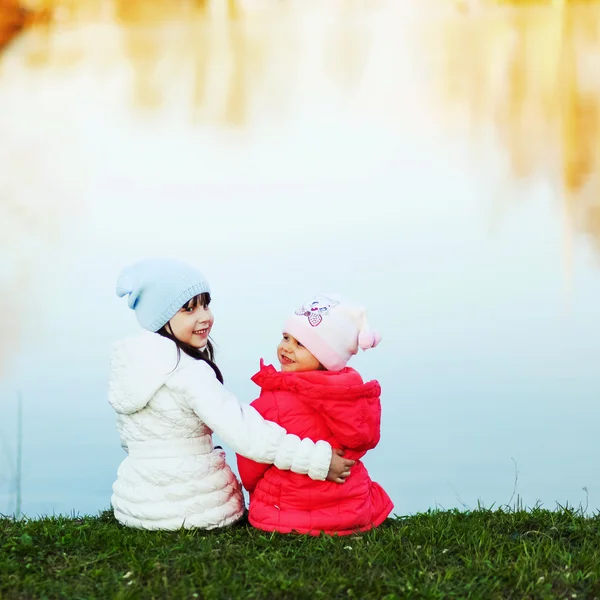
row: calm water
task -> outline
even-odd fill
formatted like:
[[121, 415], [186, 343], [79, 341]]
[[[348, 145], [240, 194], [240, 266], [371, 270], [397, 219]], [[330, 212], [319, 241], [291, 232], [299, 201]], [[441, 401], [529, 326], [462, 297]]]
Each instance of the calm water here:
[[366, 378], [379, 378], [384, 391], [382, 443], [366, 460], [372, 474], [394, 498], [398, 515], [441, 507], [506, 504], [515, 490], [527, 505], [583, 504], [600, 510], [599, 460], [600, 382], [598, 377], [600, 270], [600, 78], [594, 65], [600, 50], [600, 7], [519, 9], [462, 3], [366, 1], [252, 3], [72, 1], [58, 6], [39, 3], [54, 13], [54, 23], [29, 29], [13, 40], [0, 57], [0, 512], [13, 512], [17, 392], [24, 398], [23, 511], [29, 515], [57, 512], [93, 513], [108, 506], [115, 471], [123, 457], [106, 397], [107, 361], [110, 342], [136, 331], [135, 317], [113, 293], [119, 267], [147, 255], [170, 255], [198, 263], [214, 289], [215, 337], [228, 386], [248, 403], [257, 391], [249, 379], [262, 356], [272, 361], [281, 323], [290, 308], [315, 291], [336, 291], [365, 303], [385, 340], [376, 350], [356, 357], [354, 364]]

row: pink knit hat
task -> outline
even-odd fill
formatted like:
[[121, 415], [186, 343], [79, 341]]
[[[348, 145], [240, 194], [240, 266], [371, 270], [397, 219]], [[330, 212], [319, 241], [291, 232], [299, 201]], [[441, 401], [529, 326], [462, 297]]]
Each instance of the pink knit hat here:
[[332, 371], [339, 371], [343, 369], [350, 358], [357, 353], [358, 348], [365, 350], [375, 347], [381, 340], [380, 334], [376, 331], [369, 329], [365, 309], [347, 304], [340, 299], [328, 296], [320, 295], [314, 297], [311, 301], [301, 306], [284, 324], [283, 331], [294, 337], [309, 350], [326, 369]]

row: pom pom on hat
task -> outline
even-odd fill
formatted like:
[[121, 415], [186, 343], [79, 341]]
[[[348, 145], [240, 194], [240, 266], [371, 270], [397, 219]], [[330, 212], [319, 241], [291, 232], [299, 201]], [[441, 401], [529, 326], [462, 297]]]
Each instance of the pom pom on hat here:
[[379, 344], [381, 340], [381, 336], [379, 332], [374, 330], [364, 329], [360, 331], [358, 338], [358, 344], [360, 348], [364, 351], [375, 347]]

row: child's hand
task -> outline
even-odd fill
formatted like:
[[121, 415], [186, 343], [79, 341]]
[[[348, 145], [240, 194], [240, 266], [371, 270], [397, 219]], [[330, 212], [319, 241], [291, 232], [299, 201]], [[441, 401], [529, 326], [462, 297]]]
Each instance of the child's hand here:
[[342, 458], [344, 451], [339, 449], [334, 449], [332, 453], [332, 457], [328, 474], [327, 480], [338, 483], [344, 483], [345, 479], [350, 475], [350, 467], [354, 465], [356, 461]]

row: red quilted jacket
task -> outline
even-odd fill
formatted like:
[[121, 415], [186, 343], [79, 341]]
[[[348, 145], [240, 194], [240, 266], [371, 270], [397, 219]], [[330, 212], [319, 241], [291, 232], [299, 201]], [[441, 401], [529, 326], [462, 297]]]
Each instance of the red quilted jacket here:
[[381, 524], [393, 510], [393, 504], [381, 486], [371, 480], [361, 460], [365, 453], [376, 446], [380, 438], [380, 384], [376, 381], [364, 383], [358, 372], [348, 367], [339, 372], [315, 371], [296, 373], [280, 373], [272, 365], [266, 366], [261, 360], [261, 369], [252, 379], [263, 391], [252, 404], [265, 419], [278, 423], [290, 433], [315, 440], [325, 440], [335, 448], [345, 449], [345, 457], [358, 461], [351, 469], [351, 474], [344, 484], [312, 480], [308, 476], [280, 470], [272, 465], [260, 464], [238, 455], [238, 466], [243, 485], [250, 493], [249, 521], [255, 527], [266, 531], [293, 532], [316, 535], [322, 532], [342, 535], [368, 530]]

